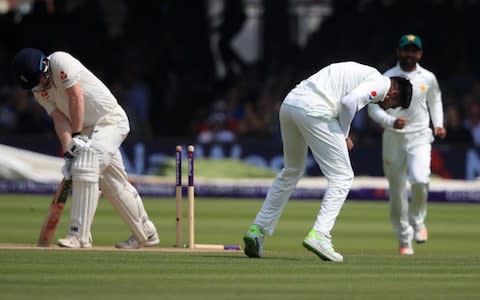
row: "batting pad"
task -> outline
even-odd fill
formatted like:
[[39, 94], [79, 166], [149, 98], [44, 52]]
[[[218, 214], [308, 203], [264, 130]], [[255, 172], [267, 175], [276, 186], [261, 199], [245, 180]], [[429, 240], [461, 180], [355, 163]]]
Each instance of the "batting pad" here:
[[86, 149], [82, 149], [74, 160], [71, 170], [73, 184], [72, 189], [72, 203], [70, 217], [70, 223], [69, 234], [77, 236], [81, 243], [88, 244], [90, 237], [90, 230], [95, 212], [97, 207], [99, 195], [99, 186], [98, 182], [99, 178], [98, 162], [95, 150], [91, 148]]
[[156, 229], [154, 225], [149, 219], [144, 207], [142, 200], [135, 188], [128, 182], [126, 172], [118, 165], [112, 163], [104, 171], [100, 184], [103, 195], [109, 200], [120, 215], [125, 223], [127, 224], [136, 240], [141, 243], [147, 241], [152, 235], [156, 233]]

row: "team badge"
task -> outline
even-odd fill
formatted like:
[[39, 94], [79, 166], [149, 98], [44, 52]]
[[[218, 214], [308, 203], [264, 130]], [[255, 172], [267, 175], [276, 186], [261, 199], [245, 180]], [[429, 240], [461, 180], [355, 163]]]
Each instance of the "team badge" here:
[[48, 95], [48, 91], [42, 91], [41, 94], [42, 97], [46, 98]]
[[426, 92], [428, 88], [429, 87], [425, 84], [424, 83], [420, 84], [419, 88], [422, 93]]
[[66, 80], [68, 76], [67, 75], [64, 71], [61, 71], [60, 73], [60, 77], [62, 81]]
[[371, 91], [371, 93], [369, 95], [369, 100], [371, 100], [377, 96], [377, 92], [375, 91]]

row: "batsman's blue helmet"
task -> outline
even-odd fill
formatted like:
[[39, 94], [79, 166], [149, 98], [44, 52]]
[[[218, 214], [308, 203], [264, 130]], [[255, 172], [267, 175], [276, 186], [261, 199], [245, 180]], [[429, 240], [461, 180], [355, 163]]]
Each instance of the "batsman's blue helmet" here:
[[24, 48], [18, 52], [15, 56], [13, 60], [12, 66], [15, 77], [22, 88], [29, 90], [39, 84], [41, 75], [46, 69], [46, 65], [44, 62], [46, 58], [42, 51], [34, 48]]

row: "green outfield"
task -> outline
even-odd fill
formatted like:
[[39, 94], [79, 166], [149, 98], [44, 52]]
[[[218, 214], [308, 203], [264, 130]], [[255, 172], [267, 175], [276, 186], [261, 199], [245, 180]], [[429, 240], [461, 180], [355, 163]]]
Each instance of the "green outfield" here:
[[[266, 257], [261, 259], [247, 259], [241, 252], [205, 253], [164, 252], [103, 250], [40, 250], [16, 247], [16, 245], [34, 245], [51, 197], [36, 196], [0, 195], [0, 299], [201, 299], [427, 299], [480, 299], [480, 228], [479, 223], [480, 205], [430, 203], [428, 220], [430, 239], [425, 245], [415, 245], [415, 256], [403, 258], [396, 254], [397, 245], [390, 227], [386, 202], [347, 201], [338, 220], [333, 234], [335, 246], [346, 258], [343, 264], [326, 263], [302, 248], [301, 243], [311, 226], [319, 206], [319, 201], [290, 201], [274, 236], [265, 240]], [[206, 199], [198, 198], [196, 202], [197, 210], [196, 238], [198, 243], [241, 243], [242, 236], [260, 206], [262, 201], [230, 199]], [[128, 231], [107, 201], [101, 199], [96, 215], [93, 230], [95, 246], [109, 246], [129, 236]], [[175, 240], [175, 199], [147, 199], [144, 204], [159, 229], [162, 249], [171, 247]], [[69, 205], [55, 236], [63, 236], [66, 232]]]

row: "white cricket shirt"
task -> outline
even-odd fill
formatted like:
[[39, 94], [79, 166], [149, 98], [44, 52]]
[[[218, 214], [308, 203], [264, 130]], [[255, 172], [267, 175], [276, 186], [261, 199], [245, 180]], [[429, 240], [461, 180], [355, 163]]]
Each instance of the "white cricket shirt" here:
[[84, 128], [95, 125], [101, 118], [110, 113], [124, 113], [116, 99], [107, 87], [91, 72], [75, 58], [68, 53], [59, 51], [52, 54], [48, 57], [49, 61], [50, 76], [50, 86], [45, 90], [33, 91], [34, 96], [49, 114], [56, 108], [62, 112], [70, 119], [68, 100], [66, 89], [73, 86], [74, 84], [79, 83], [83, 94], [85, 103]]
[[303, 109], [308, 115], [327, 118], [337, 118], [339, 112], [341, 99], [346, 96], [354, 96], [357, 100], [357, 111], [364, 107], [367, 103], [377, 103], [383, 101], [390, 87], [391, 83], [390, 78], [383, 76], [379, 71], [372, 67], [353, 62], [342, 62], [332, 64], [322, 69], [313, 75], [299, 83], [285, 98], [284, 103]]
[[[368, 110], [370, 116], [388, 130], [407, 133], [420, 131], [430, 126], [430, 117], [434, 127], [443, 127], [443, 110], [441, 98], [441, 92], [436, 78], [434, 74], [417, 64], [416, 70], [408, 73], [403, 71], [398, 64], [384, 73], [385, 76], [402, 76], [408, 78], [411, 82], [413, 91], [411, 103], [408, 109], [389, 109], [385, 111], [376, 105], [369, 105]], [[393, 128], [393, 123], [399, 117], [405, 117], [409, 120], [403, 129], [397, 129]]]

